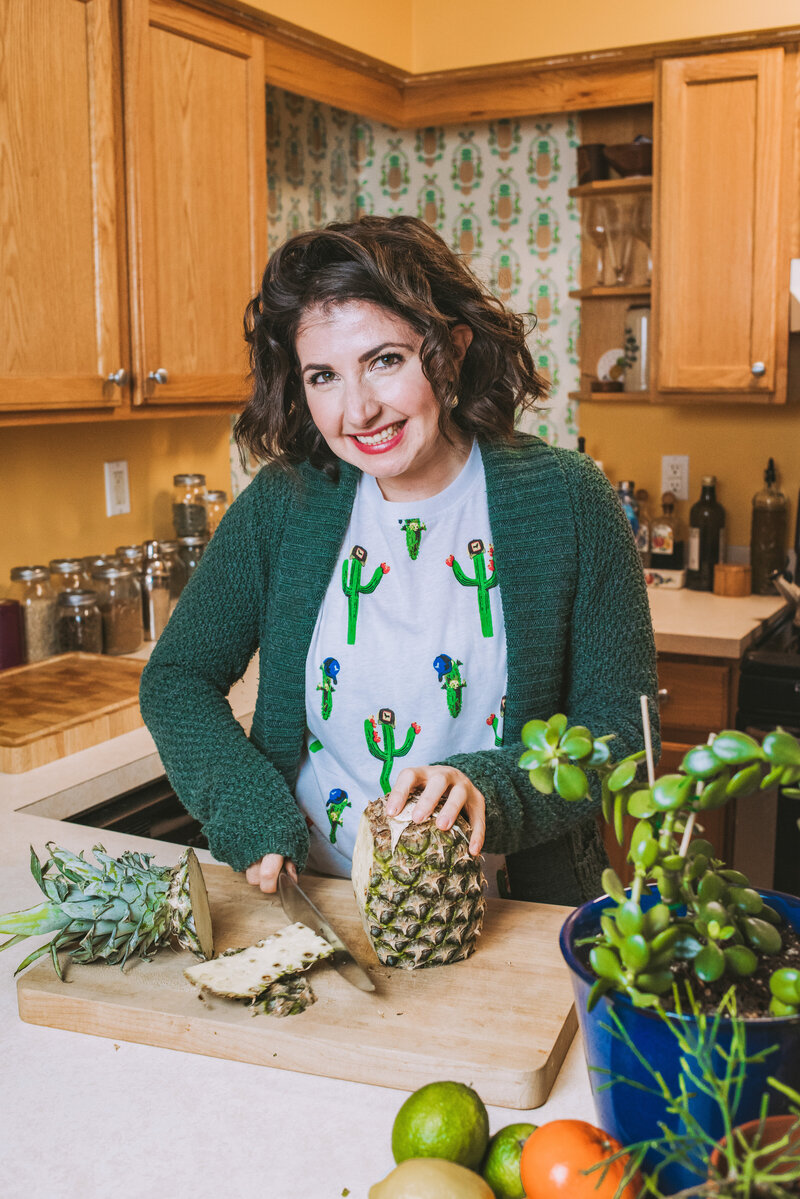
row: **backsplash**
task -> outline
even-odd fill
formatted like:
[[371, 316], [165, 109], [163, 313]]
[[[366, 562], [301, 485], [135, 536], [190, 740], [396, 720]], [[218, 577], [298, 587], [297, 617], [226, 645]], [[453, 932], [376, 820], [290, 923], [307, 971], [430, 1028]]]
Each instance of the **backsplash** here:
[[[577, 405], [567, 394], [578, 389], [577, 347], [580, 306], [567, 295], [579, 283], [580, 229], [578, 207], [567, 191], [574, 184], [577, 126], [573, 117], [564, 114], [401, 131], [273, 87], [267, 87], [268, 240], [270, 251], [295, 232], [363, 214], [411, 214], [427, 221], [510, 308], [537, 315], [529, 343], [539, 371], [552, 382], [549, 400], [540, 413], [526, 415], [520, 426], [554, 444], [574, 446], [577, 438]], [[232, 491], [237, 494], [252, 473], [239, 467], [238, 454], [232, 444]]]

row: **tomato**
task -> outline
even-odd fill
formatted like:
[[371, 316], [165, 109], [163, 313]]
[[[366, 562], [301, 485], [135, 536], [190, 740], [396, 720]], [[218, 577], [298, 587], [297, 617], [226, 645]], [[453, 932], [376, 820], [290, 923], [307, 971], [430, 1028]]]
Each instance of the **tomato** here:
[[[530, 1135], [523, 1148], [520, 1165], [521, 1177], [527, 1199], [614, 1199], [629, 1160], [627, 1156], [612, 1163], [601, 1183], [601, 1169], [587, 1175], [583, 1172], [622, 1149], [620, 1143], [600, 1129], [584, 1121], [565, 1118], [541, 1125]], [[620, 1199], [636, 1199], [642, 1185], [639, 1175], [621, 1191]]]

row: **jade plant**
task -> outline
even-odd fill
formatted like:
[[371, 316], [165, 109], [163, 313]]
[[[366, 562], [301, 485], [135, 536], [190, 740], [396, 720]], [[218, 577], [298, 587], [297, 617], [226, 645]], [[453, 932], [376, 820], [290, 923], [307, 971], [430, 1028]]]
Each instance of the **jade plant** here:
[[[600, 916], [600, 933], [591, 940], [589, 963], [597, 978], [589, 997], [590, 1009], [606, 991], [625, 992], [637, 1007], [662, 1007], [662, 997], [673, 991], [673, 966], [684, 960], [703, 983], [747, 978], [757, 970], [759, 955], [776, 956], [783, 947], [780, 916], [749, 883], [745, 875], [718, 859], [710, 842], [695, 834], [705, 813], [737, 798], [777, 785], [792, 789], [800, 780], [800, 742], [780, 728], [766, 735], [761, 743], [743, 732], [728, 730], [687, 751], [677, 772], [642, 781], [638, 777], [645, 750], [613, 761], [610, 744], [614, 735], [595, 737], [586, 726], [569, 726], [567, 717], [560, 713], [547, 720], [531, 720], [521, 730], [525, 750], [519, 761], [537, 791], [580, 802], [599, 790], [603, 816], [613, 827], [619, 844], [624, 844], [626, 815], [635, 818], [626, 853], [634, 874], [629, 894], [615, 871], [607, 867], [603, 874], [603, 888], [613, 902]], [[800, 1013], [800, 970], [783, 967], [770, 975], [771, 1013], [777, 1016]]]

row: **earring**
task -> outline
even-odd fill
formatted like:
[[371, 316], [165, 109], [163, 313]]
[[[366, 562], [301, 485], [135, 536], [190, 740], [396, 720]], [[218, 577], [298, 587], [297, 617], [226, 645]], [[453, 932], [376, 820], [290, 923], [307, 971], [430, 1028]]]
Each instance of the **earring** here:
[[450, 406], [451, 410], [457, 407], [459, 401], [457, 395], [455, 395], [452, 400]]

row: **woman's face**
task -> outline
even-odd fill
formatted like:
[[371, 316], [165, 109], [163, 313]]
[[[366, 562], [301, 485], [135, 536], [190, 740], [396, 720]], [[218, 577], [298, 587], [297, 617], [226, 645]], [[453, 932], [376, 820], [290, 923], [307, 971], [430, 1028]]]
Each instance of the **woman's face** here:
[[[306, 398], [312, 419], [335, 456], [376, 477], [384, 497], [390, 500], [424, 499], [441, 491], [457, 476], [469, 451], [469, 438], [453, 428], [453, 443], [443, 437], [438, 427], [439, 407], [431, 387], [423, 373], [419, 353], [422, 337], [397, 315], [377, 305], [357, 300], [306, 311], [295, 341]], [[451, 332], [457, 356], [462, 358], [471, 340], [471, 330], [459, 325]]]

